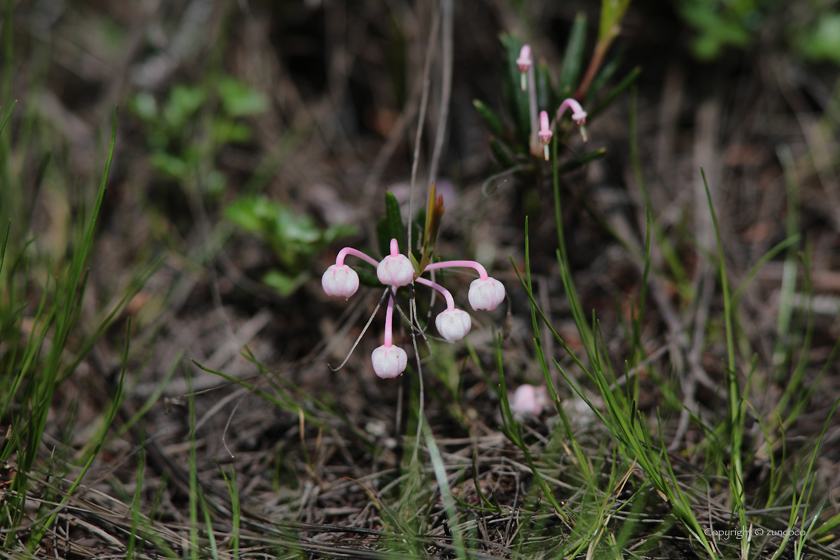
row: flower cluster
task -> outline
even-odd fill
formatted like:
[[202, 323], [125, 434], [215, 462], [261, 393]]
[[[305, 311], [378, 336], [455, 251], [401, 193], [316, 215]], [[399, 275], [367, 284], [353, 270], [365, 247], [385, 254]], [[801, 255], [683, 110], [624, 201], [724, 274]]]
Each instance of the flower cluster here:
[[[326, 295], [350, 298], [359, 288], [359, 275], [343, 262], [347, 255], [352, 255], [362, 259], [376, 267], [378, 280], [387, 286], [398, 288], [410, 284], [412, 280], [435, 289], [443, 295], [447, 308], [436, 317], [435, 324], [440, 335], [448, 341], [456, 341], [465, 337], [471, 327], [471, 319], [468, 313], [456, 308], [451, 293], [439, 284], [421, 277], [415, 278], [414, 266], [405, 255], [400, 254], [397, 239], [392, 239], [390, 243], [390, 255], [378, 261], [354, 248], [346, 247], [338, 253], [335, 264], [330, 266], [322, 277], [322, 286]], [[499, 281], [488, 276], [486, 270], [477, 262], [460, 260], [434, 263], [427, 266], [425, 270], [464, 267], [476, 269], [480, 277], [470, 284], [468, 299], [474, 310], [494, 310], [505, 298], [505, 289]], [[393, 288], [389, 294], [386, 315], [384, 344], [374, 350], [371, 357], [375, 374], [381, 378], [392, 378], [401, 374], [407, 367], [407, 353], [392, 343], [394, 296]]]
[[515, 61], [521, 74], [521, 82], [522, 92], [526, 91], [528, 82], [532, 84], [531, 90], [529, 94], [529, 102], [531, 106], [532, 131], [543, 145], [544, 158], [547, 162], [549, 158], [548, 146], [553, 136], [553, 128], [568, 108], [572, 109], [572, 119], [580, 129], [583, 139], [587, 141], [586, 132], [584, 127], [587, 115], [578, 101], [573, 98], [566, 98], [556, 112], [556, 122], [550, 123], [547, 111], [541, 111], [539, 115], [539, 131], [536, 132], [536, 93], [533, 87], [533, 62], [530, 45], [522, 45], [519, 58]]

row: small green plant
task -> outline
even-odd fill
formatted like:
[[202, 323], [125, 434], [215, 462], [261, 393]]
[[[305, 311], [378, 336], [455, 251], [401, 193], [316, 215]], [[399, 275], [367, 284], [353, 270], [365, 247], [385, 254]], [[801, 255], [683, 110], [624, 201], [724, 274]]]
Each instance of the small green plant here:
[[[149, 164], [164, 177], [182, 183], [193, 181], [200, 166], [202, 192], [208, 196], [215, 197], [222, 193], [227, 183], [227, 177], [215, 165], [215, 157], [225, 144], [248, 143], [254, 134], [252, 128], [240, 119], [263, 114], [268, 108], [268, 102], [265, 96], [242, 82], [230, 77], [223, 77], [211, 85], [188, 85], [180, 84], [173, 86], [163, 104], [159, 104], [155, 96], [148, 92], [139, 92], [133, 98], [131, 108], [135, 115], [140, 118], [146, 130], [147, 143], [150, 150]], [[202, 111], [210, 107], [209, 119]]]
[[[484, 183], [485, 193], [494, 185], [508, 176], [515, 175], [527, 182], [538, 181], [546, 175], [541, 160], [549, 161], [548, 145], [553, 137], [565, 143], [571, 130], [562, 117], [567, 108], [572, 109], [571, 120], [579, 127], [585, 142], [587, 138], [583, 125], [599, 114], [635, 81], [641, 71], [637, 67], [612, 88], [606, 87], [619, 67], [621, 57], [616, 57], [604, 65], [604, 60], [614, 39], [617, 35], [629, 0], [603, 2], [598, 36], [595, 49], [582, 78], [587, 32], [587, 16], [581, 13], [575, 18], [565, 52], [561, 70], [556, 80], [545, 63], [534, 64], [529, 45], [523, 45], [515, 35], [502, 34], [501, 41], [508, 58], [502, 80], [502, 89], [510, 121], [506, 121], [481, 100], [474, 100], [474, 106], [491, 133], [489, 144], [498, 168], [497, 172]], [[555, 158], [552, 165], [562, 173], [570, 172], [593, 160], [605, 156], [606, 150], [600, 149], [573, 157], [561, 163]]]
[[319, 254], [326, 246], [343, 237], [353, 234], [357, 229], [351, 225], [332, 225], [325, 229], [320, 227], [311, 216], [295, 212], [287, 206], [262, 196], [250, 196], [237, 199], [225, 208], [224, 216], [243, 230], [256, 236], [271, 247], [280, 262], [282, 268], [269, 270], [261, 280], [284, 296], [292, 294], [310, 278], [308, 267], [313, 256]]

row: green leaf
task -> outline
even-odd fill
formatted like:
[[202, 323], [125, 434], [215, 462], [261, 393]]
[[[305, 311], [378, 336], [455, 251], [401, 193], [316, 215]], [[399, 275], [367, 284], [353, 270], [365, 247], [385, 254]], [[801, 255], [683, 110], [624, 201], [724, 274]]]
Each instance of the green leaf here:
[[840, 13], [833, 12], [821, 15], [818, 19], [815, 27], [802, 34], [796, 42], [796, 47], [805, 58], [816, 61], [827, 60], [840, 64]]
[[268, 100], [264, 94], [252, 88], [248, 85], [236, 79], [228, 77], [222, 80], [218, 86], [218, 91], [225, 114], [231, 117], [240, 117], [258, 115], [264, 113], [268, 110], [269, 106]]
[[624, 60], [624, 49], [620, 44], [616, 49], [616, 53], [602, 69], [598, 72], [586, 94], [586, 100], [588, 101], [594, 98], [604, 88], [606, 84], [614, 75]]
[[593, 108], [588, 113], [588, 119], [592, 119], [593, 117], [601, 112], [620, 95], [626, 91], [636, 80], [639, 76], [641, 72], [641, 68], [637, 66], [617, 85]]
[[206, 98], [206, 92], [204, 88], [199, 86], [195, 87], [191, 87], [182, 85], [176, 85], [171, 91], [165, 107], [163, 111], [163, 117], [165, 122], [170, 128], [175, 129], [181, 128], [186, 122], [202, 105]]
[[555, 103], [559, 103], [552, 83], [547, 64], [543, 62], [536, 67], [536, 76], [537, 98], [538, 110], [546, 110], [551, 117], [553, 107], [556, 107]]
[[357, 226], [350, 224], [336, 224], [329, 226], [322, 236], [324, 244], [330, 244], [338, 239], [354, 235], [357, 231]]
[[204, 187], [204, 193], [212, 197], [217, 197], [224, 191], [228, 181], [226, 176], [223, 172], [213, 169], [207, 175]]
[[513, 167], [515, 164], [514, 156], [509, 147], [499, 140], [491, 136], [489, 140], [490, 147], [494, 157], [501, 166], [506, 169]]
[[384, 255], [390, 254], [390, 239], [397, 239], [400, 253], [405, 253], [404, 240], [405, 232], [400, 209], [399, 203], [394, 195], [391, 191], [386, 191], [385, 195], [387, 227], [388, 241]]
[[357, 273], [360, 279], [360, 283], [369, 287], [380, 288], [385, 286], [379, 281], [377, 276], [375, 272], [371, 272], [371, 268], [365, 268], [354, 266], [353, 268]]
[[303, 272], [294, 277], [288, 275], [276, 269], [272, 269], [262, 278], [262, 282], [268, 286], [274, 289], [283, 296], [289, 296], [302, 286], [310, 277], [307, 272]]
[[617, 36], [620, 30], [620, 25], [626, 11], [630, 3], [630, 0], [602, 0], [601, 15], [599, 29], [598, 42], [608, 42]]
[[225, 208], [223, 213], [226, 218], [244, 230], [253, 233], [261, 233], [265, 228], [265, 224], [258, 211], [257, 206], [258, 203], [256, 199], [247, 197], [236, 200]]
[[561, 174], [567, 173], [575, 170], [581, 167], [587, 163], [602, 158], [606, 153], [606, 148], [600, 148], [600, 149], [587, 153], [572, 159], [558, 166], [558, 173]]
[[134, 96], [131, 108], [135, 114], [143, 120], [149, 121], [158, 117], [158, 106], [155, 98], [150, 92], [139, 92]]
[[245, 143], [251, 140], [253, 135], [253, 131], [251, 127], [243, 123], [231, 121], [233, 120], [219, 118], [213, 121], [212, 126], [212, 132], [214, 143], [218, 145], [229, 143]]
[[152, 167], [159, 172], [169, 178], [181, 180], [187, 176], [188, 170], [187, 164], [180, 158], [164, 152], [156, 152], [151, 155], [149, 161]]
[[376, 228], [377, 238], [380, 255], [383, 257], [389, 255], [390, 232], [387, 217], [382, 217], [377, 221]]
[[574, 21], [565, 50], [559, 84], [559, 96], [561, 100], [571, 96], [577, 85], [582, 65], [586, 42], [587, 20], [587, 15], [583, 12], [578, 12]]
[[530, 128], [530, 119], [528, 94], [521, 91], [521, 74], [516, 63], [522, 44], [518, 38], [509, 34], [503, 34], [500, 38], [507, 54], [507, 71], [502, 82], [503, 92], [508, 104], [510, 113], [514, 116], [516, 138], [520, 145], [516, 148], [523, 147], [527, 150], [529, 144]]
[[488, 106], [478, 99], [474, 99], [473, 104], [481, 118], [493, 134], [501, 137], [504, 133], [504, 126], [502, 121], [498, 115]]

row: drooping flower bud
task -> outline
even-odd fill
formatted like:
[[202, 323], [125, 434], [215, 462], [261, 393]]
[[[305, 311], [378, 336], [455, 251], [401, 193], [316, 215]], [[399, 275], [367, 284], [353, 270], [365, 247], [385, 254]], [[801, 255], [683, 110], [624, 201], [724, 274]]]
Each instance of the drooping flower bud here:
[[359, 279], [358, 275], [353, 269], [346, 265], [340, 265], [336, 264], [330, 266], [325, 272], [322, 277], [322, 286], [325, 293], [330, 296], [340, 296], [348, 298], [356, 292], [359, 286]]
[[552, 138], [553, 134], [551, 130], [547, 111], [541, 111], [540, 116], [540, 130], [538, 133], [539, 138], [544, 147], [544, 157], [547, 162], [549, 159], [548, 145]]
[[411, 283], [415, 272], [414, 268], [409, 260], [405, 255], [400, 254], [395, 256], [386, 256], [380, 263], [377, 268], [377, 277], [383, 284], [398, 287], [405, 286]]
[[408, 257], [399, 253], [399, 247], [396, 239], [392, 239], [390, 245], [390, 255], [386, 256], [377, 266], [377, 277], [383, 284], [398, 287], [405, 286], [411, 283], [414, 277], [415, 270]]
[[471, 305], [475, 310], [485, 310], [492, 311], [504, 300], [505, 294], [504, 286], [497, 280], [491, 277], [484, 279], [477, 279], [472, 282], [469, 289], [468, 298]]
[[523, 45], [521, 49], [519, 57], [516, 62], [521, 74], [521, 87], [523, 92], [526, 91], [526, 86], [527, 82], [526, 75], [530, 69], [532, 64], [531, 50], [529, 45]]
[[371, 359], [375, 374], [379, 377], [384, 379], [397, 377], [407, 368], [407, 353], [401, 348], [393, 345], [389, 346], [384, 345], [377, 348], [372, 352]]
[[436, 317], [435, 324], [438, 331], [447, 341], [456, 341], [462, 339], [469, 333], [471, 326], [471, 319], [468, 313], [462, 310], [453, 308], [445, 310]]
[[578, 125], [582, 137], [585, 143], [587, 140], [587, 136], [585, 126], [587, 114], [575, 98], [568, 98], [559, 106], [557, 113], [557, 119], [560, 119], [567, 108], [571, 108], [572, 112], [571, 118]]

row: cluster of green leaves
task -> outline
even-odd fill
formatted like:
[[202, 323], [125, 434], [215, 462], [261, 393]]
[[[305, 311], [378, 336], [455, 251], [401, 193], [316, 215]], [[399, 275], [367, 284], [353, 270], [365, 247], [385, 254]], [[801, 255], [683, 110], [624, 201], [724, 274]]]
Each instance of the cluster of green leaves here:
[[189, 181], [200, 164], [211, 168], [204, 171], [203, 190], [206, 195], [216, 196], [224, 191], [227, 181], [223, 172], [215, 168], [213, 161], [220, 148], [226, 144], [250, 142], [254, 131], [241, 118], [259, 115], [268, 110], [268, 101], [262, 93], [231, 77], [224, 77], [209, 85], [175, 85], [169, 92], [165, 101], [160, 105], [154, 95], [148, 92], [138, 92], [133, 99], [130, 107], [146, 128], [147, 143], [151, 151], [149, 161], [152, 167], [165, 177], [180, 182]]
[[[789, 3], [776, 0], [675, 0], [676, 8], [680, 16], [697, 31], [690, 44], [692, 52], [699, 60], [713, 60], [722, 54], [727, 47], [745, 48], [753, 44], [756, 34], [772, 19], [783, 21], [783, 37], [792, 49], [806, 59], [812, 61], [827, 61], [840, 64], [840, 12], [833, 8], [831, 3], [799, 1]], [[788, 13], [795, 13], [797, 17], [790, 17]]]
[[320, 227], [311, 216], [295, 212], [285, 205], [262, 196], [246, 196], [236, 200], [225, 208], [224, 213], [225, 217], [247, 232], [256, 236], [271, 247], [279, 259], [282, 269], [272, 269], [262, 278], [263, 282], [285, 296], [293, 293], [310, 278], [308, 266], [312, 258], [337, 239], [353, 234], [357, 228], [351, 225], [332, 225], [325, 229]]

